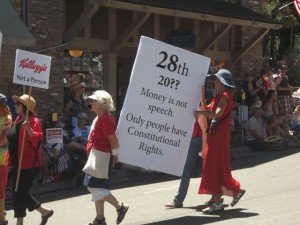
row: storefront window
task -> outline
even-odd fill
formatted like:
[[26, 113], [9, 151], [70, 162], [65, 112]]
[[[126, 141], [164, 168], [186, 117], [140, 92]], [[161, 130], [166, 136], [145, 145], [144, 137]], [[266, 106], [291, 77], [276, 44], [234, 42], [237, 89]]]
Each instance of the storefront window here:
[[65, 88], [70, 88], [74, 83], [81, 82], [85, 82], [87, 92], [91, 92], [95, 90], [103, 89], [103, 54], [94, 52], [83, 52], [81, 56], [77, 57], [70, 56], [69, 50], [65, 50], [64, 57], [64, 84]]

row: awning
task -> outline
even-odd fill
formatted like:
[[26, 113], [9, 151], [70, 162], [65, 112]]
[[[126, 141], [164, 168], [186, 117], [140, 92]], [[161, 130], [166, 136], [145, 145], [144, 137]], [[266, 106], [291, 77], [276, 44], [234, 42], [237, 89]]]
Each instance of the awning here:
[[278, 29], [283, 26], [277, 22], [238, 4], [228, 3], [223, 1], [203, 0], [91, 0], [92, 3], [101, 4], [105, 6], [128, 10], [132, 10], [149, 13], [157, 13], [162, 15], [166, 15], [201, 20], [232, 24], [233, 25], [237, 25], [254, 27], [272, 29]]
[[2, 32], [3, 36], [3, 45], [22, 46], [27, 47], [36, 45], [35, 44], [35, 39], [14, 9], [8, 1], [9, 0], [0, 0], [0, 31]]

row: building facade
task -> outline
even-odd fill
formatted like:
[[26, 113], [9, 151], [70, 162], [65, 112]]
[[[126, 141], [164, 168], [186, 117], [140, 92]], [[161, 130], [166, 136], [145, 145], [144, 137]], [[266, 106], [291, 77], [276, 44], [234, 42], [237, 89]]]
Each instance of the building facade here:
[[[262, 0], [237, 0], [233, 1], [215, 0], [181, 0], [121, 0], [117, 1], [107, 0], [64, 0], [40, 1], [4, 0], [9, 2], [20, 16], [35, 39], [35, 45], [26, 47], [3, 43], [0, 58], [0, 91], [6, 94], [7, 84], [12, 81], [16, 48], [19, 48], [51, 56], [52, 60], [49, 88], [48, 90], [33, 88], [31, 93], [37, 100], [37, 112], [41, 118], [45, 118], [49, 107], [54, 107], [57, 111], [62, 112], [65, 103], [69, 97], [69, 86], [78, 75], [83, 79], [87, 86], [85, 95], [87, 95], [98, 89], [104, 89], [111, 93], [116, 103], [117, 109], [117, 118], [121, 109], [126, 92], [140, 37], [142, 35], [163, 41], [212, 58], [215, 65], [225, 67], [231, 70], [236, 80], [242, 80], [245, 73], [258, 73], [262, 59], [262, 39], [270, 29], [279, 29], [280, 25], [262, 16]], [[26, 86], [22, 91], [26, 92]]]

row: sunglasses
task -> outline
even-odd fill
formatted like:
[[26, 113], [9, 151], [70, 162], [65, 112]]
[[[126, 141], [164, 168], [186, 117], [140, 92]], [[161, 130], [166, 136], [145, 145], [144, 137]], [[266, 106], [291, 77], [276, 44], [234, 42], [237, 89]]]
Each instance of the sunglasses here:
[[15, 104], [15, 105], [19, 106], [17, 105], [21, 105], [23, 104], [17, 101]]

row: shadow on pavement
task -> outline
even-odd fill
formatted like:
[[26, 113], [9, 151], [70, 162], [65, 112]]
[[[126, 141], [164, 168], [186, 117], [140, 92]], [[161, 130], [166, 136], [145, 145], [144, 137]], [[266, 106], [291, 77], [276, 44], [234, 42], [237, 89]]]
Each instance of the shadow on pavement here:
[[243, 211], [247, 209], [235, 208], [235, 209], [231, 209], [216, 213], [212, 214], [208, 216], [200, 212], [199, 211], [199, 216], [186, 216], [167, 220], [154, 222], [152, 223], [146, 223], [142, 225], [193, 225], [198, 224], [196, 225], [208, 224], [217, 222], [225, 220], [228, 220], [236, 218], [246, 218], [260, 215], [258, 213], [244, 212]]
[[[295, 149], [290, 149], [282, 151], [275, 151], [277, 150], [271, 151], [260, 151], [260, 152], [252, 150], [246, 149], [247, 153], [243, 154], [243, 153], [237, 151], [233, 151], [232, 153], [234, 158], [232, 162], [232, 170], [240, 169], [249, 168], [262, 164], [276, 160], [281, 158], [290, 156], [291, 155], [299, 153], [299, 149], [293, 148]], [[243, 149], [238, 150], [243, 152]]]

